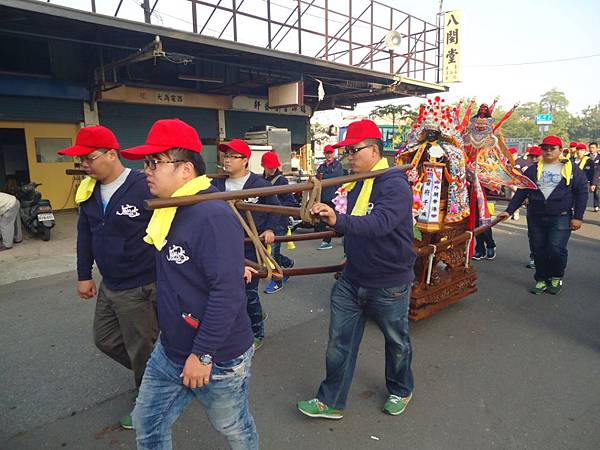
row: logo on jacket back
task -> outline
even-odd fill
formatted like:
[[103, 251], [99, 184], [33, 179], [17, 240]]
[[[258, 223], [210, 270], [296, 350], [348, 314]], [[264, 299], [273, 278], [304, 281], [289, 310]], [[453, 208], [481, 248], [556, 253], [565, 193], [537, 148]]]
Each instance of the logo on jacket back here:
[[125, 204], [126, 205], [121, 205], [121, 211], [116, 212], [116, 215], [123, 216], [127, 216], [131, 218], [134, 218], [140, 216], [140, 213], [137, 207], [133, 205]]
[[185, 250], [180, 246], [176, 245], [169, 246], [169, 252], [167, 256], [167, 261], [174, 262], [179, 265], [187, 262], [190, 258], [185, 254]]

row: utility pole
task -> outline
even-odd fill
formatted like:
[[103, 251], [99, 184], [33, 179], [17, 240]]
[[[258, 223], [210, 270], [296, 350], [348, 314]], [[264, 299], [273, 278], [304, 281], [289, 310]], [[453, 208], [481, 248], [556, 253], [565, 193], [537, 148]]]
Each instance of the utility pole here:
[[142, 5], [144, 12], [144, 17], [145, 23], [151, 24], [151, 18], [150, 3], [149, 5], [150, 0], [143, 0], [143, 5]]

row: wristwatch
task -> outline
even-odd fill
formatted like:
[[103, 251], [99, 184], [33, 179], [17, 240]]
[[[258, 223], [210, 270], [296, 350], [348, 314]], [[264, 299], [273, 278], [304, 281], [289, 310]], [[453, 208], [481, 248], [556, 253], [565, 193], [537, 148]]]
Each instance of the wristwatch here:
[[212, 364], [213, 359], [212, 355], [206, 354], [202, 354], [204, 355], [196, 355], [198, 358], [201, 364], [205, 365], [209, 365]]

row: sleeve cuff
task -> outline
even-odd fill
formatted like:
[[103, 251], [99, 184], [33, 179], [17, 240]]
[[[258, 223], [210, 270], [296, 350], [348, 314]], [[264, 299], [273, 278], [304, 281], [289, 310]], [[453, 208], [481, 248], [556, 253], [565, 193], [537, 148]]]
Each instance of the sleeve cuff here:
[[340, 214], [342, 213], [335, 212], [336, 216], [336, 222], [333, 228], [337, 231], [342, 234], [345, 234], [347, 229], [347, 218], [346, 214]]

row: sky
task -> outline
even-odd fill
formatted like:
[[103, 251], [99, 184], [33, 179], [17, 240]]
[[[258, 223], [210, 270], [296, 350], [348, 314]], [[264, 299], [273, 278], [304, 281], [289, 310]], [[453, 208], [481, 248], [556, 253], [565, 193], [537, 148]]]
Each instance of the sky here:
[[[600, 34], [597, 30], [600, 23], [600, 0], [506, 0], [499, 2], [476, 0], [444, 0], [443, 11], [460, 10], [462, 14], [461, 82], [449, 84], [449, 92], [442, 95], [449, 101], [473, 97], [482, 102], [491, 102], [498, 95], [500, 106], [509, 107], [518, 102], [538, 101], [543, 93], [554, 88], [564, 91], [570, 102], [569, 111], [578, 115], [586, 106], [600, 104]], [[159, 0], [152, 20], [155, 24], [191, 32], [191, 5], [187, 0]], [[434, 24], [440, 0], [379, 0]], [[143, 13], [139, 5], [141, 0], [124, 0], [119, 14], [121, 18], [143, 21]], [[246, 39], [255, 39], [258, 46], [264, 39], [260, 31], [265, 29], [249, 22], [238, 24]], [[423, 100], [402, 98], [395, 101], [361, 104], [353, 114], [367, 114], [376, 105], [390, 103], [418, 105]], [[273, 0], [275, 14], [284, 18], [293, 8], [296, 2], [292, 0]], [[314, 118], [323, 123], [335, 123], [347, 112], [337, 111], [317, 113]], [[54, 4], [90, 10], [90, 0], [50, 0]], [[113, 15], [119, 0], [97, 0], [99, 12]], [[265, 0], [245, 0], [244, 8], [259, 13], [265, 8]], [[218, 14], [204, 33], [215, 36], [220, 29]], [[347, 4], [346, 0], [329, 0], [334, 7]], [[314, 15], [302, 23], [320, 23]], [[571, 60], [531, 64], [525, 63], [571, 59]], [[199, 17], [206, 17], [207, 10], [200, 10]], [[290, 44], [294, 42], [294, 36], [287, 36]], [[222, 37], [231, 38], [229, 29]], [[308, 38], [305, 46], [311, 46]]]

